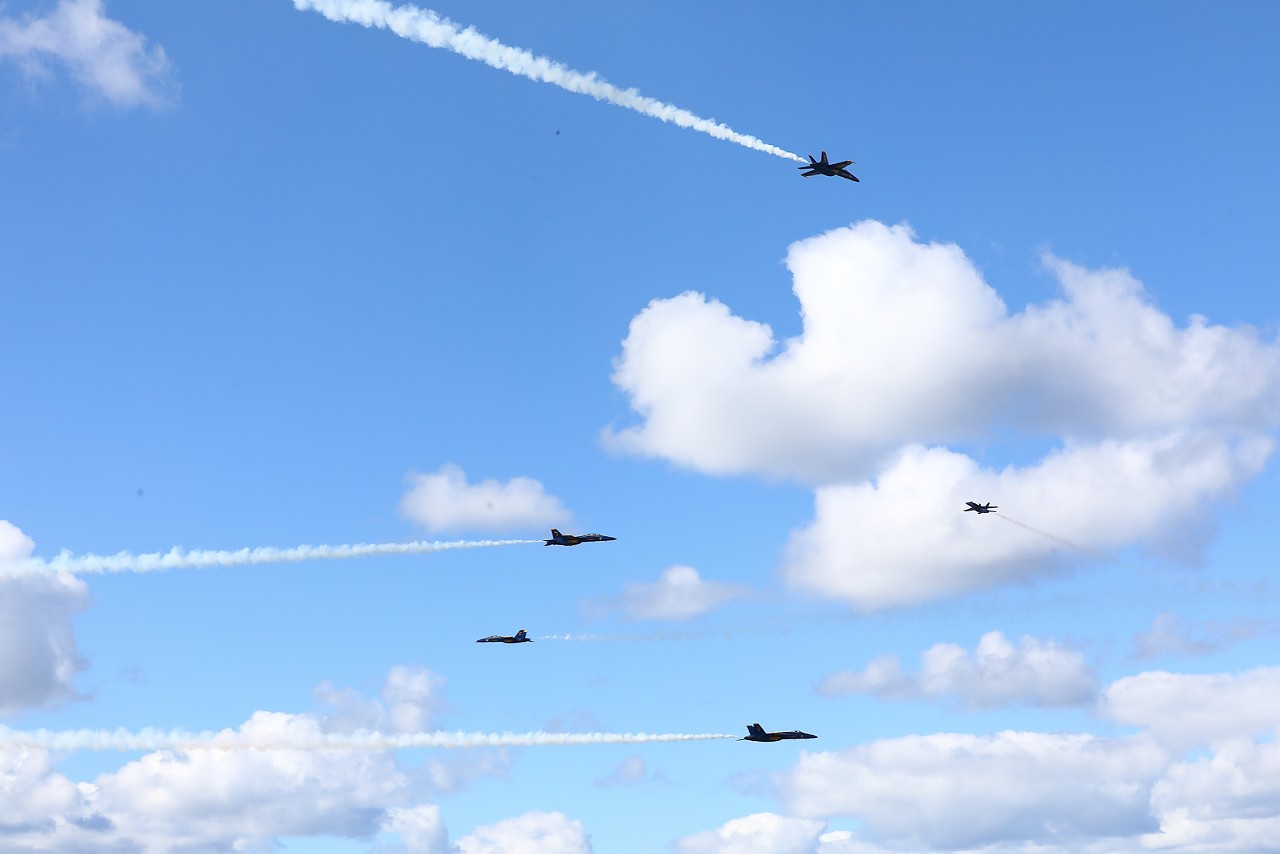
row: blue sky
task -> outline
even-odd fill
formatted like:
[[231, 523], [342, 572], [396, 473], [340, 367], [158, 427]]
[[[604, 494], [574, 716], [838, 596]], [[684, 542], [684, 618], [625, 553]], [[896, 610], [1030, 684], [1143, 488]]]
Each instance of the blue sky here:
[[[272, 749], [103, 752], [0, 746], [0, 848], [169, 850], [694, 852], [1257, 851], [1273, 846], [1280, 815], [1274, 724], [1280, 708], [1273, 525], [1280, 371], [1277, 222], [1275, 7], [1241, 3], [1208, 15], [1196, 3], [741, 5], [441, 2], [444, 18], [795, 152], [855, 160], [860, 183], [797, 177], [794, 163], [397, 36], [278, 2], [11, 1], [0, 5], [0, 347], [8, 404], [0, 424], [0, 722], [12, 730], [233, 730], [253, 744], [377, 732], [741, 733], [748, 722], [818, 733], [819, 741], [758, 746], [727, 741], [389, 751]], [[551, 526], [619, 539], [563, 550], [530, 543], [409, 555], [115, 574], [24, 573], [33, 557], [328, 544], [542, 538]], [[541, 641], [524, 647], [474, 645], [474, 638], [524, 627]], [[1000, 504], [998, 516], [961, 515], [967, 498]], [[323, 0], [334, 17], [387, 5]]]

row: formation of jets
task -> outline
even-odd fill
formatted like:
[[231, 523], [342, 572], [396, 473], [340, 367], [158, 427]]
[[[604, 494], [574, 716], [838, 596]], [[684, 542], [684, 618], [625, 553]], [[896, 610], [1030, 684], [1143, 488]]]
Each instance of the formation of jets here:
[[846, 167], [850, 165], [855, 161], [848, 160], [830, 164], [826, 151], [821, 151], [821, 160], [816, 160], [809, 154], [809, 164], [798, 168], [802, 170], [802, 177], [809, 177], [820, 175], [845, 178], [854, 182], [860, 182], [858, 178], [847, 171]]
[[753, 723], [747, 727], [748, 735], [738, 740], [758, 742], [775, 742], [785, 740], [814, 739], [816, 735], [798, 731], [766, 732], [759, 723]]
[[530, 642], [534, 641], [527, 636], [527, 631], [522, 628], [513, 636], [492, 635], [477, 640], [476, 643], [493, 643], [516, 644]]
[[993, 512], [997, 509], [997, 505], [994, 505], [989, 502], [985, 504], [981, 504], [971, 501], [966, 501], [967, 506], [963, 512], [975, 511], [980, 514], [984, 514]]
[[575, 546], [587, 542], [594, 542], [613, 541], [617, 538], [596, 533], [577, 535], [566, 535], [553, 528], [551, 532], [552, 538], [544, 540], [544, 545]]

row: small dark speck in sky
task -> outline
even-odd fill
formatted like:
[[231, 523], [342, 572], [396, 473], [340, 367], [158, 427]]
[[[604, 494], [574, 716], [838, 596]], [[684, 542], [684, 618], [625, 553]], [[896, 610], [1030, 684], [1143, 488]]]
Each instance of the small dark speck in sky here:
[[143, 497], [145, 491], [141, 488], [137, 488], [136, 493], [137, 497]]

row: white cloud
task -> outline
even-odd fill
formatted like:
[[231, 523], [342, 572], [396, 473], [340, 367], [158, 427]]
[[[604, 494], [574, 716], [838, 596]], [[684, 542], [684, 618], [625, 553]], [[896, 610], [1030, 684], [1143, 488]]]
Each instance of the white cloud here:
[[1157, 614], [1148, 630], [1133, 635], [1134, 657], [1146, 659], [1170, 655], [1192, 656], [1205, 655], [1220, 651], [1236, 643], [1277, 629], [1276, 621], [1262, 618], [1249, 619], [1241, 618], [1225, 621], [1206, 620], [1196, 626], [1170, 611]]
[[[88, 606], [91, 597], [84, 582], [66, 573], [48, 573], [0, 577], [0, 717], [11, 717], [27, 710], [76, 698], [78, 694], [73, 685], [74, 677], [86, 667], [79, 654], [71, 620]], [[0, 564], [29, 558], [34, 548], [34, 542], [10, 522], [0, 520]]]
[[[88, 783], [75, 785], [52, 769], [45, 751], [0, 750], [0, 764], [35, 769], [21, 785], [47, 794], [22, 805], [26, 820], [9, 820], [1, 831], [4, 845], [23, 850], [72, 851], [121, 849], [154, 852], [181, 850], [221, 851], [250, 850], [269, 845], [276, 837], [327, 835], [358, 838], [373, 835], [382, 825], [387, 807], [402, 804], [414, 796], [414, 783], [397, 767], [393, 754], [365, 751], [237, 750], [162, 751], [150, 753]], [[317, 736], [322, 726], [310, 716], [257, 712], [239, 730], [259, 739]]]
[[1280, 745], [1273, 741], [1259, 745], [1250, 740], [1237, 740], [1220, 746], [1211, 757], [1175, 764], [1153, 788], [1152, 807], [1161, 816], [1160, 831], [1147, 836], [1144, 841], [1152, 848], [1170, 848], [1176, 850], [1254, 852], [1280, 848]]
[[440, 816], [438, 805], [430, 804], [404, 808], [393, 808], [388, 811], [383, 827], [384, 832], [397, 834], [401, 841], [400, 846], [381, 846], [375, 850], [389, 853], [402, 851], [406, 854], [452, 854], [457, 851], [449, 842], [447, 830]]
[[748, 597], [751, 592], [749, 587], [704, 580], [694, 568], [682, 565], [674, 565], [664, 570], [657, 582], [626, 582], [619, 598], [598, 603], [606, 608], [613, 606], [623, 609], [630, 618], [640, 620], [684, 620], [699, 616], [735, 599]]
[[1280, 668], [1260, 668], [1239, 675], [1148, 672], [1118, 680], [1109, 687], [1097, 708], [1102, 717], [1142, 728], [1136, 735], [1109, 738], [1079, 733], [1002, 732], [994, 735], [940, 734], [874, 741], [837, 752], [804, 754], [790, 771], [775, 776], [778, 794], [787, 814], [804, 819], [848, 818], [860, 822], [862, 839], [845, 838], [847, 846], [882, 845], [894, 851], [1109, 852], [1162, 850], [1243, 853], [1274, 849], [1280, 826]]
[[324, 717], [325, 730], [331, 732], [351, 732], [361, 729], [390, 733], [423, 732], [431, 727], [434, 714], [446, 706], [440, 695], [445, 682], [444, 678], [424, 667], [394, 666], [390, 671], [378, 699], [366, 699], [353, 689], [336, 689], [327, 681], [317, 686], [313, 693], [322, 704], [332, 707], [333, 711]]
[[717, 474], [756, 472], [822, 483], [870, 476], [902, 445], [958, 442], [978, 437], [993, 424], [1076, 441], [1140, 437], [1190, 429], [1248, 432], [1273, 428], [1280, 419], [1280, 349], [1248, 328], [1213, 327], [1197, 316], [1181, 329], [1148, 302], [1140, 284], [1123, 270], [1089, 271], [1049, 256], [1045, 262], [1063, 289], [1063, 297], [1012, 315], [956, 245], [916, 243], [910, 228], [867, 221], [793, 244], [787, 258], [804, 322], [803, 334], [779, 345], [768, 326], [733, 316], [727, 307], [694, 292], [652, 303], [633, 320], [613, 377], [643, 421], [605, 439], [622, 448]]
[[1087, 735], [1004, 732], [989, 736], [941, 734], [876, 741], [836, 753], [805, 754], [790, 772], [778, 776], [780, 797], [791, 815], [814, 818], [848, 816], [861, 821], [871, 842], [928, 849], [956, 849], [1028, 841], [1044, 844], [1073, 844], [1097, 838], [1130, 836], [1157, 829], [1149, 813], [1149, 788], [1169, 764], [1169, 755], [1149, 738], [1102, 739]]
[[[1049, 573], [1069, 560], [1103, 557], [1105, 552], [1138, 541], [1165, 555], [1193, 560], [1210, 531], [1205, 504], [1227, 493], [1260, 470], [1272, 449], [1271, 440], [1258, 436], [1232, 442], [1212, 433], [1177, 433], [1154, 439], [1068, 447], [1027, 468], [1008, 467], [998, 472], [982, 468], [969, 457], [941, 448], [907, 447], [873, 482], [817, 488], [814, 521], [792, 534], [781, 573], [791, 587], [848, 601], [865, 610], [907, 605], [1003, 583], [1022, 581]], [[985, 516], [963, 512], [966, 500], [994, 500], [999, 501], [999, 513]]]
[[1099, 705], [1100, 713], [1114, 721], [1144, 728], [1165, 743], [1182, 748], [1208, 744], [1218, 744], [1267, 732], [1280, 720], [1280, 667], [1263, 667], [1240, 674], [1183, 674], [1160, 671], [1151, 671], [1116, 680], [1104, 693]]
[[[247, 750], [203, 749], [153, 751], [89, 782], [75, 783], [54, 768], [50, 752], [34, 749], [0, 748], [0, 849], [37, 851], [134, 850], [143, 852], [272, 850], [281, 836], [367, 838], [380, 832], [398, 835], [402, 849], [417, 854], [452, 851], [437, 806], [422, 802], [431, 790], [433, 772], [411, 774], [399, 767], [394, 751], [277, 749]], [[367, 725], [398, 732], [426, 724], [439, 703], [440, 678], [424, 668], [393, 667], [376, 700], [364, 700], [356, 693], [319, 686], [317, 697], [338, 707], [335, 715], [256, 712], [237, 731], [248, 740], [266, 744], [320, 742], [325, 734]]]
[[121, 106], [160, 106], [169, 101], [177, 87], [172, 80], [169, 60], [160, 46], [148, 46], [146, 38], [105, 15], [101, 0], [59, 0], [54, 9], [44, 16], [29, 16], [24, 19], [0, 18], [0, 59], [9, 58], [17, 62], [26, 73], [33, 76], [47, 76], [46, 62], [52, 60], [66, 67], [73, 77], [109, 102]]
[[516, 529], [563, 526], [571, 522], [571, 515], [557, 497], [547, 494], [539, 481], [525, 477], [517, 477], [505, 482], [490, 479], [470, 485], [462, 469], [452, 464], [445, 464], [434, 474], [414, 474], [409, 476], [410, 488], [401, 500], [400, 511], [402, 515], [422, 525], [431, 533], [466, 531], [507, 532]]
[[811, 854], [817, 849], [819, 837], [825, 828], [825, 823], [820, 820], [792, 818], [771, 813], [757, 813], [728, 821], [717, 829], [682, 838], [674, 844], [679, 854]]
[[932, 698], [953, 696], [969, 708], [989, 708], [1019, 704], [1035, 706], [1069, 706], [1089, 703], [1095, 695], [1095, 676], [1081, 653], [1051, 640], [1043, 641], [1024, 635], [1016, 648], [998, 630], [984, 634], [972, 654], [958, 644], [938, 643], [922, 653], [920, 673], [908, 675], [902, 671], [896, 656], [884, 656], [874, 660], [861, 672], [843, 671], [824, 678], [817, 691], [829, 697], [853, 693], [867, 693], [886, 698]]
[[[1249, 327], [1215, 326], [1196, 316], [1180, 326], [1151, 303], [1140, 283], [1124, 270], [1091, 271], [1047, 255], [1044, 260], [1062, 295], [1012, 313], [956, 245], [918, 242], [908, 227], [866, 221], [793, 244], [787, 258], [804, 324], [800, 336], [778, 342], [769, 326], [733, 315], [726, 305], [693, 292], [654, 301], [634, 318], [613, 373], [640, 423], [603, 434], [607, 444], [712, 474], [757, 474], [798, 479], [816, 486], [815, 519], [792, 535], [782, 573], [791, 588], [851, 602], [861, 609], [896, 607], [1043, 575], [1071, 562], [1135, 544], [1174, 559], [1196, 560], [1214, 525], [1206, 507], [1260, 472], [1274, 449], [1270, 435], [1280, 423], [1280, 346]], [[945, 445], [988, 438], [994, 429], [1057, 448], [1026, 466], [989, 469]], [[964, 500], [994, 500], [1025, 528], [960, 515]]]
[[591, 847], [589, 837], [580, 821], [574, 820], [561, 813], [532, 811], [516, 817], [478, 828], [470, 835], [458, 840], [457, 846], [461, 854], [589, 854]]

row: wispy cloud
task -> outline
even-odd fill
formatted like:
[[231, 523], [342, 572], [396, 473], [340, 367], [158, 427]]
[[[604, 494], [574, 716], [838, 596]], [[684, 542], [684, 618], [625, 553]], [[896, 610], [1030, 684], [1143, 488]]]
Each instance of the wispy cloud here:
[[48, 62], [62, 65], [82, 84], [114, 105], [159, 107], [171, 101], [176, 91], [169, 60], [161, 46], [148, 44], [146, 38], [105, 15], [101, 0], [59, 0], [54, 9], [44, 16], [28, 16], [22, 19], [0, 18], [0, 59], [13, 59], [29, 76], [40, 77], [49, 75]]
[[751, 595], [751, 587], [704, 580], [693, 566], [675, 565], [667, 568], [655, 582], [626, 582], [621, 595], [588, 603], [588, 610], [605, 611], [617, 608], [625, 612], [632, 620], [684, 620], [700, 616], [732, 600], [745, 598]]
[[1147, 659], [1168, 655], [1194, 656], [1211, 654], [1222, 650], [1236, 643], [1265, 633], [1276, 632], [1280, 625], [1276, 620], [1261, 618], [1241, 618], [1223, 621], [1206, 620], [1197, 624], [1169, 612], [1162, 612], [1154, 618], [1150, 629], [1133, 635], [1134, 658]]
[[539, 82], [549, 83], [571, 92], [589, 95], [594, 98], [755, 150], [803, 163], [804, 158], [752, 136], [739, 133], [725, 125], [675, 106], [641, 94], [635, 88], [623, 89], [604, 81], [597, 73], [577, 71], [555, 61], [503, 43], [469, 27], [465, 28], [431, 10], [408, 6], [395, 7], [380, 0], [293, 0], [296, 9], [316, 11], [334, 22], [348, 22], [388, 30], [403, 38], [446, 50], [501, 70]]
[[844, 671], [830, 675], [819, 684], [818, 693], [832, 697], [855, 693], [864, 693], [892, 699], [954, 697], [969, 708], [989, 708], [1019, 704], [1038, 706], [1063, 706], [1088, 704], [1095, 696], [1095, 677], [1081, 653], [1053, 641], [1024, 636], [1016, 647], [996, 630], [983, 635], [973, 653], [955, 644], [939, 643], [922, 653], [920, 673], [903, 672], [896, 656], [888, 655], [873, 660], [860, 672]]

